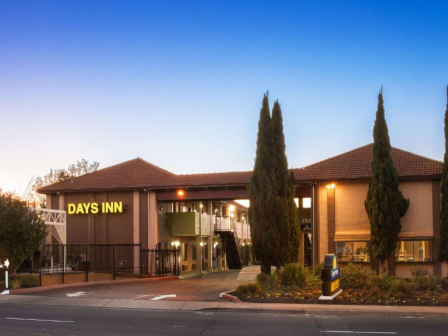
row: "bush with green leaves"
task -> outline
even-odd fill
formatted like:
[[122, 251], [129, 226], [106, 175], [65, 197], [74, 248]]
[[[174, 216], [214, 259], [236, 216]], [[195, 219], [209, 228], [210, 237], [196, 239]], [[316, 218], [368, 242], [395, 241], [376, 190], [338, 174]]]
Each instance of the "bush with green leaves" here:
[[340, 287], [343, 289], [347, 289], [351, 288], [354, 289], [358, 288], [362, 288], [377, 274], [370, 269], [359, 264], [350, 263], [341, 269], [340, 282]]
[[315, 265], [314, 270], [314, 277], [316, 277], [321, 278], [322, 272], [322, 268], [323, 270], [324, 265], [323, 263], [319, 263]]
[[14, 290], [16, 289], [20, 289], [21, 287], [21, 283], [20, 279], [16, 278], [14, 279], [12, 279], [10, 283], [10, 289]]
[[243, 295], [247, 296], [250, 295], [259, 294], [263, 292], [263, 291], [259, 284], [255, 283], [251, 283], [249, 284], [241, 285], [237, 288], [235, 292], [237, 296]]
[[439, 280], [436, 276], [431, 275], [428, 269], [423, 267], [418, 267], [411, 269], [411, 281], [416, 287], [416, 289], [421, 290], [429, 290], [434, 291], [436, 290], [438, 285], [439, 285]]
[[278, 273], [279, 282], [284, 286], [290, 286], [305, 287], [307, 283], [308, 271], [303, 266], [296, 263], [291, 263], [285, 265]]

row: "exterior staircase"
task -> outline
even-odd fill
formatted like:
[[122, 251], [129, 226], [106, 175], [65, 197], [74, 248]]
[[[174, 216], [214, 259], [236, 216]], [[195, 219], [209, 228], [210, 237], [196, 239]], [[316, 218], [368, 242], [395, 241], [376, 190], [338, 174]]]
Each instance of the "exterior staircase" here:
[[220, 229], [215, 231], [220, 237], [222, 242], [223, 250], [225, 251], [227, 264], [229, 269], [242, 269], [243, 264], [242, 261], [240, 248], [238, 242], [239, 241], [235, 230], [226, 230]]

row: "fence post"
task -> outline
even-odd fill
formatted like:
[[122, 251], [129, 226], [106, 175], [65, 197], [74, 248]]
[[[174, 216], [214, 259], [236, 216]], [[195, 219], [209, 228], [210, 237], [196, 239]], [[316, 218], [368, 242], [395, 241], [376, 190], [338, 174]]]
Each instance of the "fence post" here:
[[139, 273], [141, 279], [142, 277], [142, 250], [141, 246], [142, 246], [140, 242], [139, 247]]
[[115, 261], [116, 257], [116, 252], [115, 247], [117, 246], [113, 245], [113, 280], [115, 280], [115, 267], [116, 259]]
[[89, 253], [89, 246], [90, 245], [86, 244], [86, 282], [89, 282], [89, 264], [90, 260]]

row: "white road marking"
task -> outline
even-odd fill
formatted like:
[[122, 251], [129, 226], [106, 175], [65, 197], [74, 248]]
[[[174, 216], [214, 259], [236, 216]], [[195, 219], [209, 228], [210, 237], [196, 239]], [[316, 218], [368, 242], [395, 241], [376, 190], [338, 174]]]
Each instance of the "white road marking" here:
[[151, 296], [149, 295], [142, 295], [135, 298], [136, 299], [140, 299], [141, 298]]
[[1, 295], [6, 295], [10, 294], [9, 290], [6, 290], [2, 292]]
[[160, 300], [165, 298], [176, 297], [176, 294], [172, 294], [170, 295], [163, 295], [155, 297], [149, 300]]
[[353, 331], [349, 330], [351, 331], [321, 331], [321, 333], [337, 333], [354, 334], [389, 334], [394, 335], [398, 333], [394, 332], [378, 332], [360, 331]]
[[51, 320], [33, 319], [15, 318], [5, 318], [5, 320], [12, 320], [25, 321], [29, 321], [46, 322], [63, 323], [73, 323], [76, 321], [69, 321], [55, 320]]
[[82, 296], [87, 294], [84, 292], [77, 292], [75, 293], [67, 293], [65, 294], [69, 297], [77, 297]]

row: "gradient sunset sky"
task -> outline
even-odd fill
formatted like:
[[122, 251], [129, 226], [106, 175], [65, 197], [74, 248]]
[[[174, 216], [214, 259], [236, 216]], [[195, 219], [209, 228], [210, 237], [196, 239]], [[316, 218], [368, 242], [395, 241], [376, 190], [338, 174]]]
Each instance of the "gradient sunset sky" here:
[[393, 146], [441, 160], [444, 148], [443, 121], [448, 80], [448, 1], [112, 1], [21, 1], [5, 0], [0, 2], [0, 189], [21, 193], [32, 177], [46, 174], [52, 168], [63, 168], [82, 159], [99, 162], [103, 168], [138, 156], [175, 173], [191, 173], [246, 170], [253, 169], [258, 117], [263, 94], [269, 89], [270, 100], [279, 99], [283, 110], [289, 166], [301, 167], [372, 142], [372, 131], [376, 108], [378, 91], [384, 86], [386, 114]]

